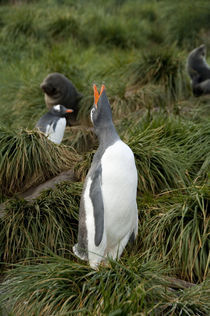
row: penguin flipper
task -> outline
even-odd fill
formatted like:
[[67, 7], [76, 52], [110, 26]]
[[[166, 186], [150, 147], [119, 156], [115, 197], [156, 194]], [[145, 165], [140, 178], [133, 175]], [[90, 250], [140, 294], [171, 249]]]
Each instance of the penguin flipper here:
[[90, 196], [93, 206], [94, 213], [95, 227], [95, 244], [97, 247], [101, 243], [103, 235], [104, 229], [104, 206], [102, 194], [101, 185], [102, 181], [101, 180], [102, 171], [101, 164], [95, 171], [92, 178], [92, 181], [90, 189]]

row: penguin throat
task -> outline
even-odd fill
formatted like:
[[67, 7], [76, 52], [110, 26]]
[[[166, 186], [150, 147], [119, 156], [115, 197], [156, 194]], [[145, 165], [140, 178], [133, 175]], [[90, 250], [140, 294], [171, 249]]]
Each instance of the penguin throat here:
[[95, 127], [95, 132], [98, 138], [100, 144], [108, 144], [113, 143], [119, 139], [119, 137], [113, 124], [113, 123], [106, 126], [101, 127], [99, 128]]

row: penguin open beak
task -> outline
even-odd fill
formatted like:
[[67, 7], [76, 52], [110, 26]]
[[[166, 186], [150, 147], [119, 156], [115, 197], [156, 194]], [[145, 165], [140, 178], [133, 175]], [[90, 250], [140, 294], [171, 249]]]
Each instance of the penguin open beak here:
[[97, 109], [97, 104], [100, 97], [102, 93], [105, 89], [105, 85], [102, 85], [101, 88], [100, 94], [98, 93], [96, 85], [94, 83], [93, 87], [94, 93], [94, 104]]
[[71, 113], [75, 111], [71, 109], [68, 109], [67, 108], [66, 113]]

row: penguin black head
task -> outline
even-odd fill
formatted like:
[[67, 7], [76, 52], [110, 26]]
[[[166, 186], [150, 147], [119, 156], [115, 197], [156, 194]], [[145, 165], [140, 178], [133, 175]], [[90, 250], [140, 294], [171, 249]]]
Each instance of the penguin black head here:
[[68, 114], [66, 113], [72, 113], [73, 111], [72, 109], [68, 109], [62, 105], [58, 104], [59, 105], [55, 105], [50, 109], [49, 113], [50, 113], [55, 116], [60, 117], [64, 117]]
[[98, 93], [96, 85], [93, 86], [94, 92], [94, 104], [91, 110], [90, 116], [93, 124], [96, 130], [104, 127], [108, 127], [110, 124], [114, 124], [112, 122], [112, 113], [111, 109], [110, 104], [107, 97], [104, 84], [101, 88], [100, 94]]

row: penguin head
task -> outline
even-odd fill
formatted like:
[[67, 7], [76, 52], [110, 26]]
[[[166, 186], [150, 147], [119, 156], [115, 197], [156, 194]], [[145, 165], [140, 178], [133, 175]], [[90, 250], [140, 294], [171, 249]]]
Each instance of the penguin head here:
[[98, 92], [95, 84], [93, 85], [94, 93], [94, 104], [91, 110], [90, 115], [91, 120], [96, 130], [104, 127], [108, 127], [112, 122], [112, 114], [110, 104], [107, 97], [105, 87], [103, 84], [101, 87], [100, 95]]
[[62, 105], [58, 104], [59, 105], [54, 105], [49, 112], [55, 116], [61, 117], [65, 117], [67, 114], [68, 113], [72, 113], [73, 111], [72, 109], [68, 109]]

